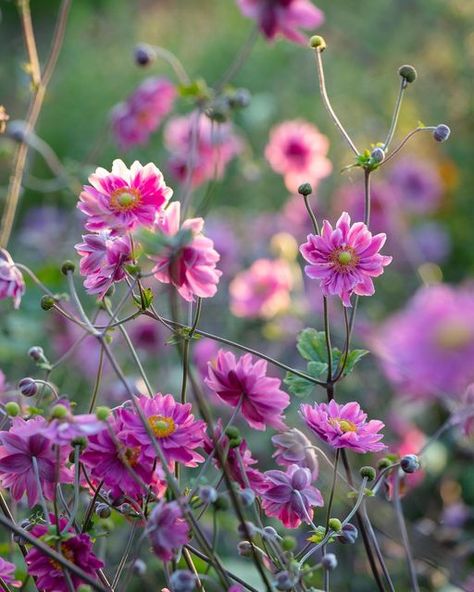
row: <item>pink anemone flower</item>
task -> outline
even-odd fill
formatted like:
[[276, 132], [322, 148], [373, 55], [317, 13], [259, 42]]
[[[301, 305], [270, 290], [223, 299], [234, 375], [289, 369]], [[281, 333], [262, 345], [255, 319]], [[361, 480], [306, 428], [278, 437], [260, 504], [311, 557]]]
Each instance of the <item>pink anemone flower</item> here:
[[163, 500], [154, 507], [150, 516], [147, 529], [155, 554], [163, 561], [170, 561], [175, 557], [181, 547], [189, 541], [189, 527], [184, 517], [181, 509], [177, 501], [167, 503]]
[[15, 309], [18, 309], [20, 305], [21, 299], [25, 291], [25, 285], [23, 277], [21, 273], [15, 265], [13, 260], [8, 252], [4, 249], [0, 249], [0, 300], [11, 298], [13, 299], [13, 305]]

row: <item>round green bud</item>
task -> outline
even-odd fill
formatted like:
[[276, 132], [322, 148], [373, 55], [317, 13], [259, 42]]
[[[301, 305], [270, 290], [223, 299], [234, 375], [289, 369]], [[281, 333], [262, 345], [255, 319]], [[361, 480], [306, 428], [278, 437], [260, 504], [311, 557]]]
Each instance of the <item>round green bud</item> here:
[[242, 442], [242, 438], [240, 436], [238, 437], [229, 439], [229, 446], [231, 449], [236, 448], [240, 446]]
[[95, 511], [96, 515], [103, 519], [105, 519], [109, 518], [111, 514], [111, 510], [110, 506], [104, 503], [98, 503], [95, 509]]
[[403, 65], [399, 68], [398, 72], [401, 77], [408, 83], [413, 83], [416, 79], [417, 78], [417, 74], [416, 70], [413, 66], [409, 65]]
[[106, 421], [111, 414], [111, 409], [108, 407], [104, 406], [100, 406], [96, 408], [95, 413], [97, 418], [101, 421]]
[[7, 414], [11, 417], [15, 417], [19, 415], [20, 413], [20, 407], [17, 402], [12, 401], [10, 401], [5, 404], [5, 410]]
[[71, 440], [71, 445], [74, 447], [79, 447], [80, 451], [84, 450], [87, 447], [88, 443], [88, 439], [84, 436], [77, 436], [77, 437]]
[[85, 584], [82, 584], [77, 588], [77, 592], [92, 592], [92, 589], [90, 585]]
[[230, 439], [240, 438], [240, 431], [237, 427], [233, 426], [228, 426], [225, 430], [225, 435]]
[[323, 37], [315, 35], [310, 38], [310, 42], [309, 42], [311, 47], [320, 51], [324, 51], [326, 48], [326, 43]]
[[330, 529], [336, 532], [340, 532], [342, 529], [342, 525], [341, 521], [337, 518], [330, 518], [329, 522], [328, 523]]
[[219, 495], [216, 500], [213, 504], [214, 509], [217, 511], [227, 511], [229, 508], [229, 501], [227, 497], [223, 495]]
[[378, 461], [377, 466], [379, 470], [382, 470], [387, 468], [393, 464], [391, 460], [389, 458], [385, 457], [384, 457]]
[[63, 419], [67, 416], [69, 412], [67, 407], [61, 404], [55, 404], [51, 410], [51, 418], [56, 419]]
[[72, 261], [68, 260], [64, 261], [61, 267], [61, 271], [64, 275], [68, 276], [68, 273], [74, 273], [75, 269], [75, 265]]
[[41, 308], [46, 311], [47, 311], [53, 308], [56, 302], [54, 298], [53, 297], [48, 295], [44, 295], [41, 299], [40, 304]]
[[376, 475], [376, 471], [374, 467], [370, 466], [365, 466], [360, 469], [360, 474], [362, 478], [367, 478], [368, 481], [371, 481], [375, 479]]
[[281, 541], [281, 545], [283, 550], [286, 551], [292, 551], [296, 546], [296, 540], [294, 537], [290, 536], [285, 536]]
[[298, 193], [303, 196], [305, 197], [311, 194], [312, 192], [312, 187], [310, 183], [304, 183], [298, 186]]

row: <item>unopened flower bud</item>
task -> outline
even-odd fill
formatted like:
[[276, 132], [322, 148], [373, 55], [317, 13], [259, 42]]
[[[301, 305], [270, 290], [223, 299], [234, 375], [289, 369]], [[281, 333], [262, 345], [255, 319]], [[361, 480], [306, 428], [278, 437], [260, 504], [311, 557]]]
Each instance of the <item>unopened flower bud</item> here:
[[18, 382], [18, 387], [22, 395], [26, 397], [31, 397], [37, 394], [38, 388], [36, 383], [33, 379], [29, 377], [25, 377]]
[[14, 120], [9, 123], [6, 130], [7, 136], [19, 143], [25, 142], [28, 138], [27, 133], [27, 125], [25, 121], [21, 120]]
[[330, 529], [336, 532], [340, 532], [342, 528], [342, 524], [340, 520], [337, 518], [330, 518], [329, 522], [328, 524]]
[[65, 406], [61, 404], [55, 404], [51, 410], [51, 418], [54, 419], [63, 419], [67, 417], [69, 412], [68, 408]]
[[196, 576], [191, 572], [187, 570], [177, 570], [171, 575], [170, 580], [171, 592], [191, 592], [195, 589], [196, 581]]
[[241, 490], [239, 493], [241, 501], [244, 507], [251, 507], [255, 500], [255, 494], [252, 489], [248, 488]]
[[328, 571], [333, 571], [336, 569], [338, 562], [337, 564], [337, 559], [335, 555], [331, 553], [328, 553], [322, 557], [321, 563], [324, 569]]
[[368, 481], [371, 481], [375, 479], [376, 475], [376, 469], [371, 466], [365, 466], [360, 469], [360, 474], [362, 478], [367, 478]]
[[198, 493], [199, 497], [203, 503], [208, 504], [214, 503], [217, 499], [218, 495], [216, 490], [214, 487], [206, 485], [199, 487]]
[[415, 68], [413, 66], [409, 65], [404, 65], [399, 68], [398, 72], [401, 77], [408, 83], [412, 83], [416, 80], [417, 76], [417, 72]]
[[209, 119], [218, 123], [223, 123], [229, 118], [230, 114], [230, 104], [229, 100], [225, 97], [218, 97], [208, 108], [205, 113]]
[[315, 35], [310, 38], [310, 46], [315, 49], [317, 49], [320, 51], [324, 51], [325, 48], [326, 50], [326, 43], [323, 37]]
[[290, 536], [284, 536], [281, 542], [282, 549], [285, 551], [292, 551], [296, 546], [296, 541], [294, 537]]
[[401, 458], [400, 465], [401, 469], [406, 473], [410, 474], [415, 472], [419, 470], [420, 466], [420, 462], [417, 456], [413, 454], [408, 454]]
[[40, 305], [43, 310], [47, 311], [53, 308], [56, 302], [54, 298], [53, 297], [48, 295], [44, 295], [41, 299], [40, 301]]
[[103, 406], [98, 406], [95, 411], [96, 417], [101, 421], [106, 421], [111, 414], [111, 411], [109, 407]]
[[243, 88], [238, 88], [229, 98], [229, 105], [233, 108], [240, 109], [248, 107], [251, 101], [251, 94], [247, 89]]
[[7, 414], [11, 417], [15, 417], [19, 415], [20, 413], [20, 407], [17, 402], [12, 401], [10, 401], [5, 404], [5, 410]]
[[263, 538], [266, 540], [275, 540], [278, 538], [278, 534], [274, 527], [269, 526], [265, 526], [263, 530]]
[[65, 261], [64, 261], [61, 267], [61, 272], [66, 276], [70, 273], [74, 273], [76, 265], [72, 262], [73, 261], [67, 260]]
[[238, 552], [240, 556], [247, 557], [251, 556], [252, 552], [252, 547], [249, 541], [240, 541], [238, 545]]
[[74, 447], [79, 447], [80, 451], [84, 450], [87, 446], [88, 445], [88, 441], [87, 437], [83, 436], [78, 436], [71, 440], [71, 445]]
[[77, 589], [77, 592], [92, 592], [92, 589], [90, 585], [85, 584], [81, 584]]
[[275, 585], [277, 590], [284, 591], [292, 590], [299, 579], [293, 575], [289, 572], [285, 570], [276, 574], [275, 579]]
[[384, 150], [380, 147], [375, 147], [372, 151], [370, 156], [372, 160], [372, 161], [378, 164], [382, 162], [385, 158], [385, 154]]
[[256, 534], [257, 533], [257, 529], [255, 525], [251, 522], [246, 520], [245, 524], [239, 524], [238, 529], [240, 536], [253, 538]]
[[215, 510], [220, 511], [227, 511], [229, 508], [229, 501], [227, 497], [223, 495], [218, 495], [218, 496], [215, 502], [214, 501], [214, 506]]
[[238, 438], [231, 438], [229, 441], [229, 446], [232, 450], [232, 448], [236, 448], [240, 446], [242, 442], [242, 438], [240, 437], [236, 437]]
[[344, 525], [337, 538], [338, 541], [343, 544], [354, 544], [358, 537], [358, 530], [353, 524], [347, 523], [349, 524]]
[[142, 559], [136, 559], [132, 566], [132, 571], [135, 575], [142, 576], [146, 573], [147, 569], [147, 567], [145, 563]]
[[38, 362], [43, 360], [44, 358], [44, 352], [42, 347], [38, 346], [33, 346], [28, 350], [28, 354], [34, 361]]
[[311, 184], [306, 182], [298, 186], [298, 193], [301, 195], [306, 197], [312, 193], [312, 188]]
[[100, 517], [105, 519], [110, 517], [111, 513], [111, 509], [110, 506], [104, 503], [98, 503], [95, 509], [95, 511], [96, 515]]
[[135, 47], [134, 52], [134, 59], [136, 64], [143, 67], [147, 66], [153, 62], [156, 58], [156, 53], [152, 47], [146, 44], [140, 44]]
[[389, 458], [385, 457], [384, 457], [378, 461], [377, 466], [379, 470], [383, 470], [383, 469], [387, 468], [393, 464], [391, 460]]
[[225, 430], [225, 435], [230, 439], [236, 438], [240, 437], [240, 431], [237, 427], [233, 426], [228, 426]]
[[435, 129], [433, 132], [433, 136], [436, 142], [443, 142], [447, 140], [449, 138], [451, 131], [449, 127], [447, 125], [443, 124], [439, 124]]

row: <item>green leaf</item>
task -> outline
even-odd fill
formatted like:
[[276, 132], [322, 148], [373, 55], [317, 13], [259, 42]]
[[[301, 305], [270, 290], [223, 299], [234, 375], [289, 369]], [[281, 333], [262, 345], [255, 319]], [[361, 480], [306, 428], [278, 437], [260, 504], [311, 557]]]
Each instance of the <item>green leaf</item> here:
[[298, 335], [297, 346], [298, 351], [303, 358], [309, 361], [327, 362], [326, 344], [325, 333], [312, 328], [306, 328]]
[[290, 372], [288, 372], [284, 380], [285, 385], [289, 388], [290, 393], [298, 397], [305, 397], [309, 396], [312, 392], [315, 385], [309, 381], [294, 374]]
[[327, 372], [328, 368], [328, 364], [325, 362], [316, 361], [312, 361], [308, 363], [307, 368], [308, 372], [312, 377], [317, 378], [321, 377], [323, 374]]
[[154, 295], [151, 288], [142, 288], [141, 294], [133, 296], [136, 305], [139, 309], [143, 310], [147, 310], [151, 305], [153, 301]]
[[[348, 354], [344, 369], [343, 376], [345, 376], [351, 373], [357, 364], [363, 357], [369, 353], [369, 350], [359, 349], [354, 349], [356, 350], [351, 350]], [[341, 361], [342, 364], [343, 351], [342, 353], [338, 348], [333, 348], [332, 352], [333, 358], [333, 375], [336, 371]]]
[[136, 233], [137, 238], [141, 244], [144, 250], [147, 254], [158, 255], [162, 253], [166, 248], [170, 246], [170, 242], [169, 237], [162, 233], [156, 232], [146, 229], [139, 229]]

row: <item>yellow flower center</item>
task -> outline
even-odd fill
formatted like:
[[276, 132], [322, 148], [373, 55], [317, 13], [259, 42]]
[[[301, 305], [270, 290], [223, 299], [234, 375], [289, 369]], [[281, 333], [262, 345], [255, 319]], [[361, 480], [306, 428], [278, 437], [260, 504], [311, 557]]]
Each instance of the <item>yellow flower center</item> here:
[[346, 246], [346, 247], [337, 249], [330, 255], [330, 259], [339, 272], [345, 272], [355, 267], [359, 260], [359, 258], [352, 247]]
[[163, 416], [159, 415], [153, 415], [148, 418], [149, 423], [155, 436], [159, 438], [163, 438], [168, 436], [172, 434], [176, 431], [175, 421], [170, 417]]
[[120, 212], [124, 212], [129, 211], [135, 208], [141, 201], [141, 196], [140, 192], [136, 189], [130, 188], [121, 188], [112, 192], [110, 199], [110, 204], [113, 209]]
[[329, 423], [334, 427], [338, 426], [341, 430], [343, 433], [352, 432], [356, 432], [357, 430], [357, 426], [352, 421], [344, 419], [338, 418], [330, 418]]
[[133, 448], [126, 448], [124, 454], [124, 456], [128, 464], [132, 467], [133, 467], [137, 464], [140, 453], [140, 449], [139, 447], [135, 447]]
[[460, 321], [452, 321], [452, 320], [442, 324], [437, 329], [435, 333], [435, 338], [436, 342], [441, 348], [449, 350], [454, 350], [461, 349], [473, 340], [473, 333], [468, 324], [465, 324]]
[[[60, 550], [61, 554], [70, 562], [75, 563], [74, 559], [75, 559], [73, 550], [67, 547], [66, 543], [61, 543]], [[49, 561], [50, 563], [57, 572], [63, 569], [62, 565], [54, 559], [50, 558]], [[53, 544], [48, 544], [52, 549], [56, 550]]]

